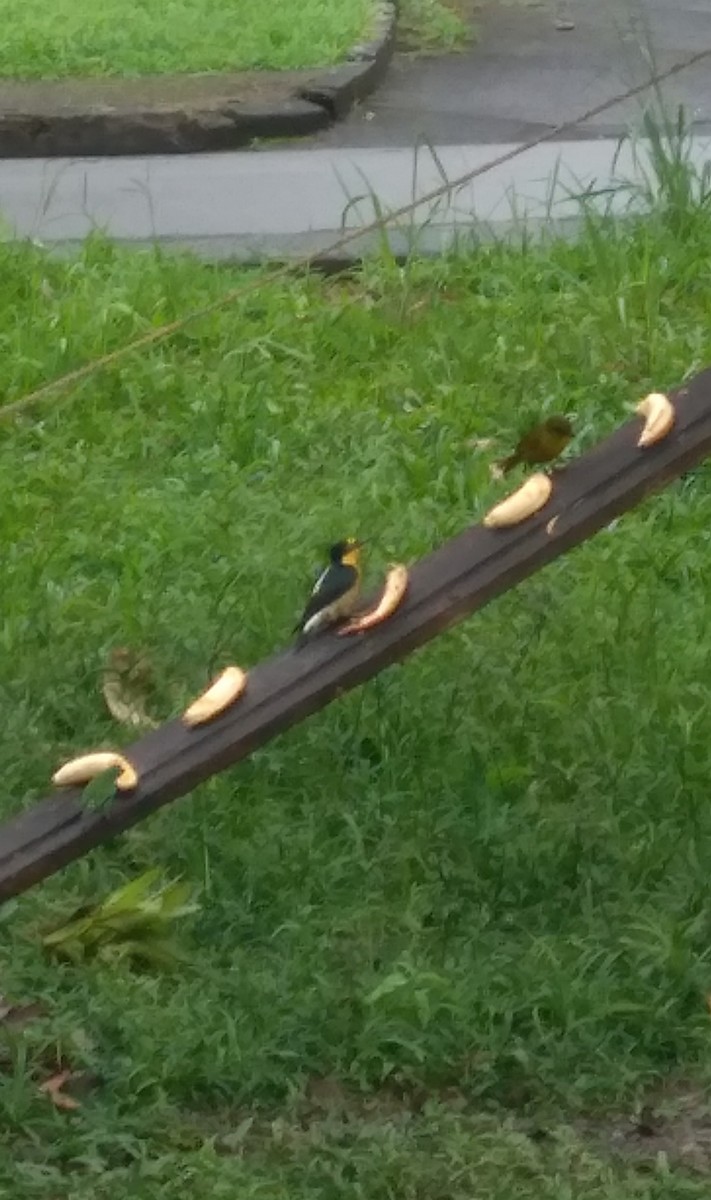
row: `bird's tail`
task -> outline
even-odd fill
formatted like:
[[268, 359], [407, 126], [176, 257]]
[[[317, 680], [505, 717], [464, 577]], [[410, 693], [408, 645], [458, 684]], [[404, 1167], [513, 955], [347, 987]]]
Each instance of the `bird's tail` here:
[[299, 622], [292, 631], [292, 635], [295, 637], [295, 644], [294, 646], [295, 650], [300, 650], [306, 645], [309, 640], [308, 635], [304, 633], [303, 625]]

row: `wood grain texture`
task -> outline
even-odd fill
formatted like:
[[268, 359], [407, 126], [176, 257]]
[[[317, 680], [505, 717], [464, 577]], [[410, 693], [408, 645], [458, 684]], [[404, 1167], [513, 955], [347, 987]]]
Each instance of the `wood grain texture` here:
[[200, 782], [242, 760], [263, 744], [409, 654], [576, 545], [711, 454], [711, 368], [672, 394], [677, 410], [676, 424], [667, 439], [643, 451], [636, 446], [643, 420], [635, 417], [555, 476], [552, 498], [538, 514], [514, 528], [490, 530], [477, 523], [411, 567], [409, 593], [392, 619], [361, 636], [344, 639], [328, 633], [301, 650], [291, 648], [251, 669], [244, 698], [209, 724], [190, 730], [174, 719], [122, 751], [138, 769], [140, 784], [133, 794], [114, 798], [100, 812], [82, 809], [79, 790], [49, 797], [0, 827], [0, 901], [16, 895], [195, 787]]

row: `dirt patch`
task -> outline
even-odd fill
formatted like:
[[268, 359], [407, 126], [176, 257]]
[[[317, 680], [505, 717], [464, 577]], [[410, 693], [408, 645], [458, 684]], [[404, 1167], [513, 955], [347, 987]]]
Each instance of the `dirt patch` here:
[[574, 1129], [582, 1139], [593, 1143], [598, 1151], [642, 1169], [655, 1169], [662, 1160], [673, 1167], [682, 1168], [706, 1175], [711, 1173], [711, 1096], [698, 1086], [678, 1082], [664, 1086], [648, 1097], [637, 1113], [627, 1116], [621, 1115], [575, 1122]]
[[438, 1103], [453, 1113], [464, 1114], [469, 1104], [464, 1093], [455, 1086], [429, 1090], [394, 1080], [373, 1091], [363, 1092], [349, 1086], [334, 1076], [314, 1076], [307, 1081], [301, 1094], [283, 1108], [273, 1111], [241, 1108], [216, 1112], [192, 1112], [183, 1114], [185, 1127], [204, 1137], [210, 1137], [218, 1153], [227, 1154], [256, 1152], [274, 1144], [296, 1146], [305, 1141], [310, 1143], [315, 1138], [340, 1139], [365, 1129], [386, 1126], [403, 1126], [419, 1116], [428, 1102]]
[[427, 1106], [433, 1105], [465, 1122], [472, 1122], [478, 1127], [504, 1128], [526, 1137], [544, 1152], [557, 1142], [574, 1140], [599, 1158], [622, 1170], [657, 1171], [661, 1163], [673, 1170], [705, 1176], [711, 1173], [711, 1094], [707, 1095], [701, 1086], [678, 1081], [660, 1086], [636, 1111], [566, 1120], [564, 1114], [550, 1112], [541, 1117], [483, 1111], [457, 1086], [427, 1089], [394, 1080], [371, 1092], [361, 1092], [333, 1076], [314, 1076], [307, 1081], [301, 1094], [279, 1110], [239, 1109], [183, 1114], [185, 1126], [198, 1141], [209, 1136], [218, 1154], [259, 1154], [275, 1146], [293, 1149], [316, 1142], [344, 1142], [384, 1127], [402, 1129], [427, 1119]]

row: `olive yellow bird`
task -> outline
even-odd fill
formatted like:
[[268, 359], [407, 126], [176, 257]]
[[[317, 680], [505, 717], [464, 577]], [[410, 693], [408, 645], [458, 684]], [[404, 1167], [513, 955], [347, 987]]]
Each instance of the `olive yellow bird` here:
[[534, 465], [549, 462], [557, 458], [572, 439], [574, 431], [571, 423], [567, 417], [555, 414], [528, 431], [521, 438], [512, 454], [497, 464], [498, 471], [505, 474], [520, 464]]

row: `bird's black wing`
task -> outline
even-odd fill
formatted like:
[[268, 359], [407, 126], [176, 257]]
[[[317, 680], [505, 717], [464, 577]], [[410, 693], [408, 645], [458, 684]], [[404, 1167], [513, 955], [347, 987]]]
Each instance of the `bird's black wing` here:
[[335, 602], [355, 585], [359, 574], [354, 566], [343, 564], [329, 566], [318, 579], [313, 592], [306, 605], [304, 611], [295, 631], [300, 629], [317, 613]]

